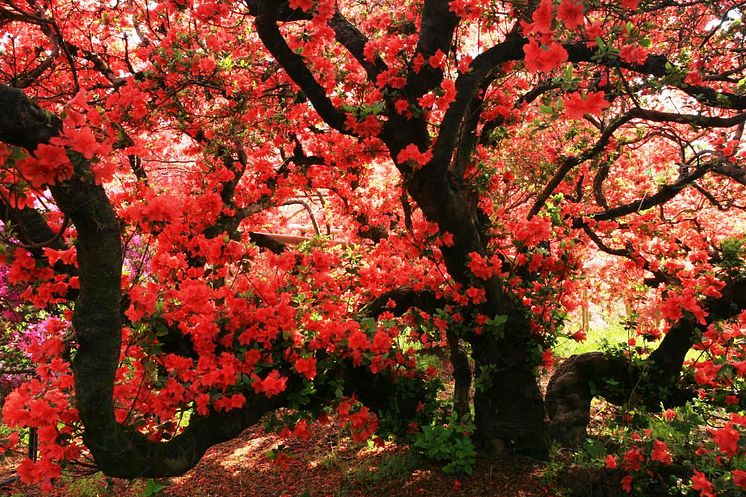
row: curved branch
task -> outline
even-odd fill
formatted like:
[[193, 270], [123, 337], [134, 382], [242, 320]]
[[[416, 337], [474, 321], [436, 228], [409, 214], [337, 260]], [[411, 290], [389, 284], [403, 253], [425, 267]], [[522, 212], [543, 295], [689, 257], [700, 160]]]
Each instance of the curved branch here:
[[34, 256], [37, 260], [41, 260], [43, 257], [42, 247], [46, 246], [58, 250], [63, 250], [69, 248], [61, 241], [61, 232], [55, 233], [48, 224], [40, 212], [35, 209], [29, 208], [18, 209], [9, 205], [4, 199], [0, 198], [0, 219], [5, 224], [11, 226], [14, 230], [14, 236], [18, 238], [21, 242]]
[[[635, 64], [622, 61], [614, 56], [607, 56], [598, 61], [597, 53], [584, 43], [573, 43], [565, 46], [571, 62], [595, 62], [608, 67], [617, 67], [627, 69], [642, 74], [658, 77], [664, 77], [670, 73], [668, 68], [677, 66], [664, 55], [654, 54], [648, 56], [643, 64]], [[706, 86], [692, 85], [685, 82], [674, 83], [667, 80], [667, 84], [682, 91], [699, 102], [710, 107], [717, 108], [740, 110], [746, 110], [746, 96], [727, 92], [720, 92]]]
[[568, 173], [575, 167], [592, 158], [603, 151], [610, 141], [615, 131], [624, 124], [630, 121], [634, 116], [630, 111], [614, 120], [603, 132], [594, 146], [579, 155], [566, 158], [563, 160], [561, 165], [539, 195], [528, 213], [527, 218], [529, 219], [538, 214], [543, 206]]
[[746, 121], [746, 113], [740, 113], [730, 117], [705, 116], [700, 114], [684, 114], [658, 111], [640, 108], [636, 108], [629, 111], [632, 117], [641, 118], [651, 121], [658, 122], [672, 122], [702, 127], [715, 128], [724, 128], [738, 126]]
[[[597, 394], [618, 405], [630, 402], [644, 405], [651, 410], [660, 409], [661, 403], [666, 407], [680, 405], [690, 399], [693, 394], [687, 387], [679, 385], [679, 378], [686, 355], [695, 342], [698, 326], [693, 320], [681, 319], [673, 324], [658, 347], [647, 358], [642, 366], [634, 366], [623, 357], [594, 352], [573, 356], [563, 363], [554, 373], [547, 388], [546, 402], [553, 438], [566, 446], [578, 446], [585, 438], [587, 425], [590, 419], [590, 402]], [[728, 282], [720, 298], [707, 299], [702, 305], [709, 312], [708, 321], [732, 318], [746, 307], [746, 280]]]
[[418, 308], [430, 314], [434, 314], [438, 308], [443, 308], [446, 304], [444, 299], [438, 297], [432, 290], [417, 291], [409, 287], [401, 287], [384, 293], [365, 305], [359, 312], [359, 314], [371, 317], [377, 317], [384, 312], [391, 312], [396, 316], [400, 316], [412, 308]]
[[734, 164], [723, 163], [722, 162], [715, 164], [712, 168], [713, 172], [722, 175], [729, 177], [737, 182], [742, 185], [746, 185], [746, 169], [745, 169]]
[[[590, 215], [589, 217], [598, 221], [612, 220], [633, 213], [646, 210], [650, 208], [664, 203], [675, 197], [678, 193], [698, 179], [704, 176], [710, 170], [709, 163], [696, 169], [691, 173], [680, 178], [674, 183], [662, 186], [655, 194], [638, 199], [623, 205]], [[579, 227], [582, 221], [576, 220], [575, 224]]]
[[436, 144], [433, 148], [433, 158], [427, 168], [427, 174], [435, 176], [445, 175], [449, 167], [465, 116], [475, 97], [479, 88], [498, 66], [511, 60], [519, 60], [523, 57], [522, 46], [525, 39], [518, 35], [515, 28], [504, 41], [494, 46], [477, 56], [472, 62], [469, 72], [460, 75], [456, 81], [456, 98], [447, 109], [441, 124]]
[[368, 41], [364, 34], [337, 10], [329, 22], [329, 24], [335, 32], [335, 39], [348, 50], [363, 68], [365, 70], [369, 80], [375, 82], [379, 74], [387, 70], [387, 66], [380, 57], [376, 57], [372, 64], [367, 60], [364, 54], [364, 48]]
[[352, 134], [345, 125], [346, 115], [343, 111], [335, 107], [327, 96], [326, 91], [316, 80], [301, 56], [297, 54], [288, 46], [277, 25], [278, 20], [275, 10], [264, 2], [259, 2], [260, 7], [254, 23], [258, 35], [262, 42], [295, 83], [299, 86], [309, 100], [320, 117], [331, 127], [344, 134]]
[[[460, 20], [450, 9], [449, 0], [425, 0], [422, 14], [420, 34], [415, 53], [427, 59], [439, 50], [445, 54], [450, 53], [454, 32]], [[425, 63], [420, 72], [416, 74], [412, 71], [409, 72], [405, 93], [414, 98], [419, 97], [437, 86], [442, 80], [444, 72]]]
[[291, 199], [286, 201], [281, 204], [282, 206], [297, 205], [301, 205], [308, 214], [310, 218], [316, 235], [321, 237], [321, 231], [317, 220], [312, 208], [309, 203], [302, 199]]
[[[229, 439], [282, 403], [283, 395], [271, 399], [249, 395], [249, 402], [244, 409], [193, 417], [185, 431], [167, 443], [152, 442], [135, 430], [116, 422], [113, 406], [113, 387], [121, 346], [121, 257], [122, 251], [119, 222], [102, 186], [75, 177], [65, 182], [52, 186], [51, 191], [60, 209], [71, 218], [78, 231], [77, 245], [80, 288], [73, 316], [73, 321], [78, 347], [73, 362], [77, 408], [84, 426], [84, 442], [91, 451], [98, 467], [108, 475], [121, 477], [164, 476], [181, 474], [193, 466], [210, 446]], [[0, 140], [32, 150], [38, 145], [46, 142], [59, 131], [59, 120], [35, 105], [18, 90], [0, 85], [0, 99], [12, 112], [0, 115]]]

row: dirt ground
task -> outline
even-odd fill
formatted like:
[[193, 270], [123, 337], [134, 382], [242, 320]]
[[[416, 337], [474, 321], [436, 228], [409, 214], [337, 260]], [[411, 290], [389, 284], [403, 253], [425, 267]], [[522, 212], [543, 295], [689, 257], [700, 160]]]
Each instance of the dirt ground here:
[[[511, 459], [503, 461], [479, 461], [472, 475], [457, 477], [445, 475], [440, 468], [424, 461], [407, 448], [387, 444], [382, 448], [354, 445], [333, 426], [316, 427], [308, 440], [281, 439], [257, 426], [246, 431], [238, 438], [212, 448], [195, 468], [180, 477], [157, 481], [165, 487], [156, 495], [164, 497], [369, 497], [378, 496], [404, 497], [449, 496], [480, 497], [542, 497], [547, 495], [542, 478], [544, 466], [536, 462]], [[109, 495], [132, 497], [144, 495], [145, 482], [114, 481], [110, 494], [105, 492], [106, 481], [100, 474], [86, 477], [64, 477], [67, 488], [59, 488], [55, 493], [61, 497], [101, 497]], [[0, 496], [33, 497], [41, 495], [37, 489], [17, 483], [0, 489]], [[266, 457], [265, 453], [283, 443], [286, 452], [289, 456], [285, 469]], [[0, 480], [10, 477], [19, 457], [11, 457], [0, 461]]]

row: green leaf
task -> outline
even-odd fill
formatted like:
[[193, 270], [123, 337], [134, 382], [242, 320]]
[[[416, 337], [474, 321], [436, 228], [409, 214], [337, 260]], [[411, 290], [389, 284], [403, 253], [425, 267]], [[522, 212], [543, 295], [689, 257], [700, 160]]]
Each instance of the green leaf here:
[[160, 493], [166, 487], [158, 482], [152, 479], [146, 481], [146, 485], [141, 494], [144, 497], [148, 497], [156, 495]]

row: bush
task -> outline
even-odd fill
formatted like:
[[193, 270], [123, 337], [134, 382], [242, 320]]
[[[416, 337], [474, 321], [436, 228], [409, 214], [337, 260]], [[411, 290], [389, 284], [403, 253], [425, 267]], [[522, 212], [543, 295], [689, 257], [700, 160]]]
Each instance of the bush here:
[[446, 474], [464, 474], [471, 475], [476, 461], [476, 449], [470, 437], [475, 425], [469, 422], [459, 421], [455, 413], [450, 415], [445, 423], [439, 423], [424, 427], [415, 437], [414, 447], [426, 458], [445, 464], [443, 469]]
[[558, 491], [578, 495], [595, 494], [598, 490], [587, 485], [580, 492], [572, 480], [582, 477], [586, 481], [593, 480], [599, 484], [615, 487], [617, 493], [620, 486], [623, 493], [641, 497], [680, 495], [695, 497], [734, 497], [742, 495], [746, 487], [746, 417], [738, 413], [727, 413], [695, 400], [677, 409], [669, 409], [656, 415], [642, 411], [621, 413], [617, 423], [609, 423], [606, 431], [595, 438], [589, 439], [580, 450], [573, 452], [557, 451], [547, 477], [562, 488]]

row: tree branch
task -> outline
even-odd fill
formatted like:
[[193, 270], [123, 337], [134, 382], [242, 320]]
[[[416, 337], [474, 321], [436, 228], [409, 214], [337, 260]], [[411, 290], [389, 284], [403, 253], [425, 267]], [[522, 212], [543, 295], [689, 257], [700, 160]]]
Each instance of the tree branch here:
[[[454, 32], [460, 20], [450, 9], [450, 2], [446, 0], [425, 0], [422, 14], [420, 34], [414, 56], [421, 55], [426, 61], [439, 50], [448, 55], [450, 51]], [[410, 70], [405, 91], [409, 97], [416, 98], [424, 94], [441, 83], [443, 76], [443, 71], [435, 68], [426, 63], [418, 74]]]
[[673, 198], [686, 187], [705, 175], [711, 168], [707, 165], [698, 168], [689, 174], [681, 177], [674, 183], [662, 186], [657, 193], [602, 212], [593, 214], [589, 217], [597, 221], [602, 221], [614, 219], [636, 212], [642, 211], [664, 203]]
[[368, 41], [364, 34], [337, 10], [329, 22], [330, 27], [335, 31], [335, 39], [348, 50], [363, 68], [371, 82], [375, 82], [379, 74], [388, 68], [381, 58], [377, 56], [372, 64], [365, 58], [364, 49]]
[[290, 77], [301, 89], [309, 100], [320, 117], [331, 127], [344, 134], [352, 134], [345, 125], [346, 115], [343, 111], [335, 107], [327, 96], [326, 91], [316, 80], [307, 66], [303, 58], [297, 54], [288, 46], [277, 25], [277, 12], [266, 4], [268, 3], [260, 0], [258, 14], [254, 22], [257, 33], [265, 46]]
[[630, 113], [626, 113], [613, 121], [603, 132], [597, 141], [594, 146], [579, 155], [565, 158], [558, 169], [539, 195], [528, 213], [527, 218], [529, 219], [538, 214], [543, 206], [568, 173], [575, 167], [592, 158], [603, 151], [610, 141], [615, 131], [624, 124], [630, 121], [634, 116]]

